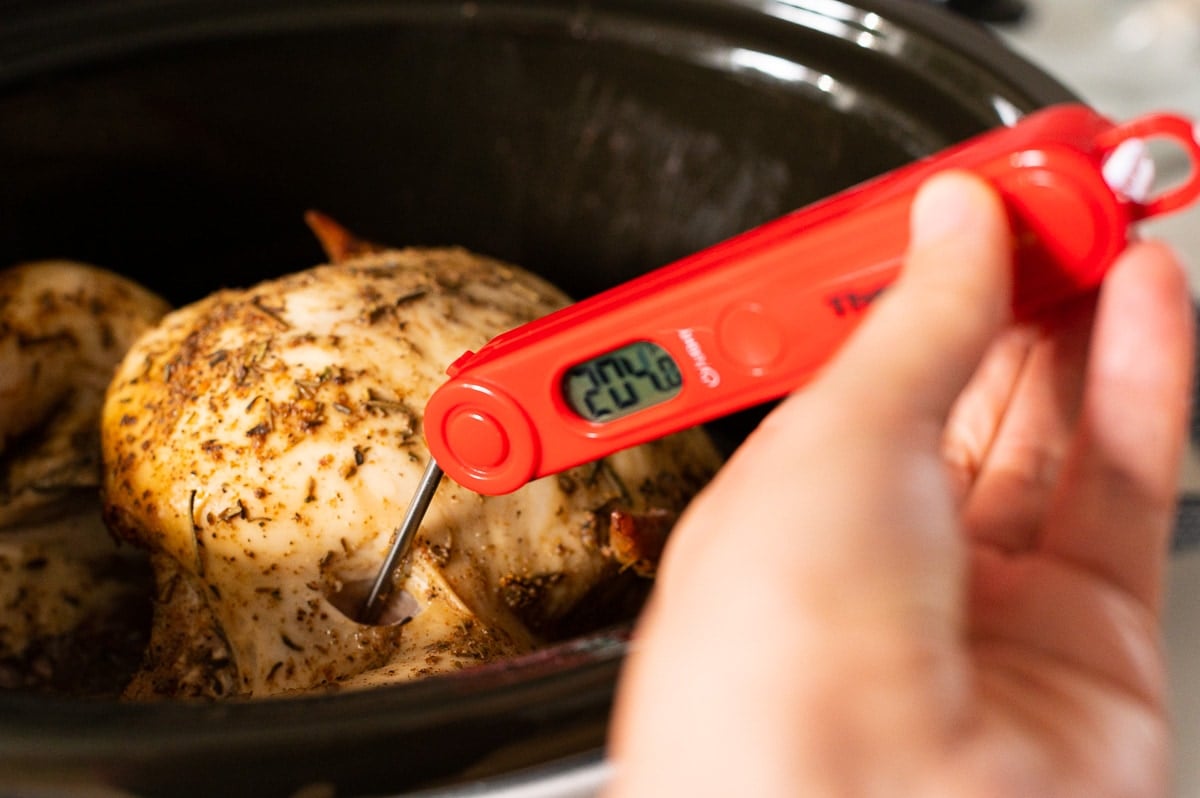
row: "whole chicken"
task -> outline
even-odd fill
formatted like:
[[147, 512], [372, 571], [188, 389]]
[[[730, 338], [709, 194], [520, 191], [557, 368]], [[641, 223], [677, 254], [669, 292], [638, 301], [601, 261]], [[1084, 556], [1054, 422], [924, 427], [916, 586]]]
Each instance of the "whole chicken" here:
[[67, 261], [38, 261], [0, 270], [0, 687], [51, 689], [80, 694], [112, 693], [124, 686], [144, 644], [150, 576], [144, 554], [128, 546], [119, 547], [101, 523], [98, 490], [101, 482], [99, 420], [104, 394], [117, 364], [135, 338], [150, 328], [169, 308], [165, 301], [123, 277], [90, 265]]
[[355, 242], [330, 224], [317, 222], [329, 249], [345, 260], [238, 290], [225, 290], [171, 314], [131, 349], [110, 388], [103, 414], [105, 518], [112, 530], [150, 551], [157, 581], [157, 600], [148, 657], [126, 696], [262, 696], [309, 689], [374, 685], [405, 680], [527, 652], [572, 629], [599, 605], [637, 592], [635, 572], [649, 573], [673, 518], [718, 467], [718, 455], [702, 431], [687, 432], [526, 486], [512, 495], [484, 498], [445, 480], [400, 571], [382, 623], [365, 626], [355, 617], [428, 458], [421, 427], [423, 407], [452, 360], [501, 332], [565, 305], [563, 293], [522, 269], [458, 249], [378, 250]]

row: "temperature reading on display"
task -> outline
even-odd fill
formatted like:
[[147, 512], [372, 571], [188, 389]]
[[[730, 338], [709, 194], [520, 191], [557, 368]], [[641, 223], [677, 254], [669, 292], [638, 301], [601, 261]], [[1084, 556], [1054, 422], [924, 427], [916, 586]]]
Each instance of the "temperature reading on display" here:
[[680, 393], [682, 378], [677, 364], [667, 351], [652, 342], [638, 341], [577, 364], [567, 371], [563, 381], [563, 392], [567, 403], [580, 417], [593, 422], [608, 422], [669, 400]]

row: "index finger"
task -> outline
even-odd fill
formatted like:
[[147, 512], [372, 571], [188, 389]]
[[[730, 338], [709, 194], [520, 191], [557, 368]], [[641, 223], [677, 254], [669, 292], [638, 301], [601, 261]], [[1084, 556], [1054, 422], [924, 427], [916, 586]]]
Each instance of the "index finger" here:
[[1193, 355], [1193, 314], [1185, 274], [1167, 248], [1146, 243], [1130, 249], [1114, 266], [1101, 293], [1088, 368], [1080, 429], [1063, 478], [1062, 487], [1051, 508], [1042, 544], [1047, 552], [1067, 560], [1120, 587], [1153, 608], [1159, 606], [1164, 556], [1172, 524], [1190, 404]]

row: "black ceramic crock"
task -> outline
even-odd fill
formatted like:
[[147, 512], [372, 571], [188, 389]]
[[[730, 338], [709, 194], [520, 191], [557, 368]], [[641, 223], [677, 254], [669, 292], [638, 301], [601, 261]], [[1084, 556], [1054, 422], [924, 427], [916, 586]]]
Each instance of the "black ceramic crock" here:
[[[458, 244], [526, 265], [581, 297], [960, 139], [1073, 96], [983, 30], [931, 4], [902, 0], [611, 0], [567, 1], [301, 0], [0, 1], [0, 255], [4, 262], [55, 256], [88, 260], [128, 274], [177, 302], [315, 264], [321, 257], [300, 216], [316, 207], [372, 239], [393, 244]], [[0, 794], [129, 794], [157, 796], [387, 795], [498, 776], [527, 780], [517, 769], [597, 757], [627, 638], [619, 629], [582, 638], [520, 661], [376, 691], [246, 703], [143, 705], [0, 693]], [[715, 428], [728, 444], [741, 436], [745, 421]]]

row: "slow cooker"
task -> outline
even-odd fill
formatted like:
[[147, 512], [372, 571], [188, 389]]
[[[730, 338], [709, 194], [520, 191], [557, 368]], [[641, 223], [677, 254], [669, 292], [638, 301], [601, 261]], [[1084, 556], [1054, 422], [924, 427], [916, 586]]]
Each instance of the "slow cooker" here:
[[[342, 0], [111, 0], [18, 2], [4, 3], [0, 50], [0, 251], [7, 262], [63, 255], [115, 269], [182, 304], [224, 285], [240, 285], [316, 264], [322, 255], [301, 221], [305, 209], [318, 208], [370, 239], [391, 244], [457, 244], [528, 266], [580, 298], [987, 128], [1011, 123], [1035, 108], [1074, 98], [1067, 89], [1008, 50], [993, 34], [935, 4], [903, 0]], [[603, 734], [629, 631], [620, 626], [583, 636], [519, 660], [368, 692], [214, 704], [87, 701], [15, 692], [0, 694], [0, 792], [13, 795], [328, 796], [434, 794], [583, 795], [603, 780]], [[713, 426], [714, 436], [731, 448], [758, 418], [752, 413]]]

